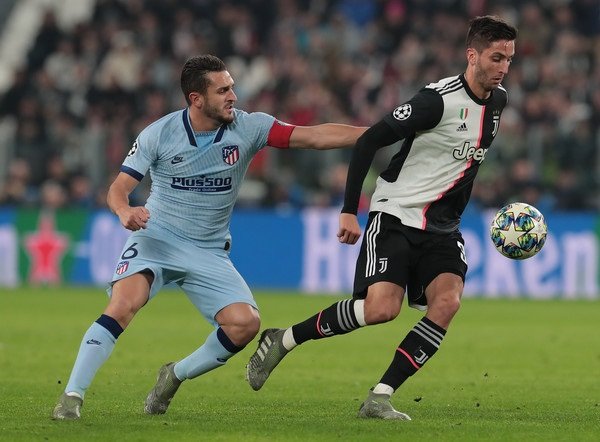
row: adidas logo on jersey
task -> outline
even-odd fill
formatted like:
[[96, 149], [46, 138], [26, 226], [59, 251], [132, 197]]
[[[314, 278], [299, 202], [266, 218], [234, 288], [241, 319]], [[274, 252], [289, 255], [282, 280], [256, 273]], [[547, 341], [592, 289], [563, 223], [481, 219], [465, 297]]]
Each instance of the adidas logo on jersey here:
[[465, 122], [463, 122], [456, 130], [457, 132], [461, 132], [466, 131], [468, 130], [467, 126]]

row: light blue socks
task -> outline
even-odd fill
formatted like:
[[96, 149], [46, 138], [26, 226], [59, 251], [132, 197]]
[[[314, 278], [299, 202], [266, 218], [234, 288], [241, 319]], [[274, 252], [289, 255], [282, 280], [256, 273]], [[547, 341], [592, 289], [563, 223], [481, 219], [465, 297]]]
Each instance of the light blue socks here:
[[[83, 337], [75, 363], [65, 390], [66, 393], [75, 394], [83, 398], [94, 377], [98, 370], [109, 357], [119, 336], [123, 331], [117, 321], [103, 314], [97, 321], [92, 324]], [[223, 365], [236, 353], [243, 349], [232, 343], [223, 330], [219, 327], [209, 335], [203, 345], [187, 357], [175, 364], [174, 370], [177, 378], [181, 380], [194, 378]]]
[[239, 347], [233, 344], [221, 328], [219, 327], [208, 336], [204, 344], [191, 354], [174, 365], [174, 369], [176, 377], [181, 380], [190, 379], [194, 378], [223, 365], [236, 353], [243, 349], [243, 347]]
[[83, 399], [86, 391], [90, 385], [97, 371], [109, 357], [115, 345], [117, 338], [123, 331], [120, 325], [112, 318], [103, 314], [97, 321], [93, 323], [84, 335], [79, 350], [78, 354], [65, 390], [66, 393], [76, 393]]

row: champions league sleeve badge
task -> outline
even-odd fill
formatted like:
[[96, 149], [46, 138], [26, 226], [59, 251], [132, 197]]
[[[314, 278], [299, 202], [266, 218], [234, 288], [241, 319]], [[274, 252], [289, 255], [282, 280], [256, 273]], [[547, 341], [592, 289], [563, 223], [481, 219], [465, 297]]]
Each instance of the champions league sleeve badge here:
[[138, 149], [138, 140], [136, 139], [133, 144], [127, 155], [128, 157], [134, 155]]
[[410, 104], [407, 103], [400, 106], [396, 108], [393, 112], [393, 117], [398, 120], [401, 121], [405, 120], [410, 116], [412, 112], [412, 108]]

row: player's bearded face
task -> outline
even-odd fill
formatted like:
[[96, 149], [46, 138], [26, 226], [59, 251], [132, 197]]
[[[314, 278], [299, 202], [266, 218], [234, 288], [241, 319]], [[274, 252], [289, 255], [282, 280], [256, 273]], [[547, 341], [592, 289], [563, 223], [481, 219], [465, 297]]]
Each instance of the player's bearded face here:
[[237, 99], [237, 97], [233, 90], [234, 83], [228, 71], [209, 73], [210, 81], [210, 85], [204, 97], [204, 102], [203, 111], [207, 117], [220, 123], [229, 123], [233, 121], [234, 116], [233, 107]]
[[229, 123], [233, 121], [233, 102], [227, 104], [223, 104], [222, 102], [213, 103], [207, 98], [206, 102], [205, 100], [204, 112], [207, 117], [213, 120], [215, 120], [223, 124]]
[[511, 62], [515, 52], [514, 45], [514, 41], [501, 40], [492, 43], [490, 47], [486, 48], [480, 53], [478, 53], [477, 61], [475, 65], [474, 73], [475, 79], [485, 91], [490, 91], [498, 87], [507, 73]]

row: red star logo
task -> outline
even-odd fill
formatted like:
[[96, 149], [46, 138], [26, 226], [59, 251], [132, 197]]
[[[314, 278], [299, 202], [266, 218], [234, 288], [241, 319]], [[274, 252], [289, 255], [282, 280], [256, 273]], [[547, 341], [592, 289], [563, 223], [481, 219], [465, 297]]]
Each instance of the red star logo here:
[[29, 255], [31, 262], [29, 281], [33, 283], [52, 283], [56, 284], [61, 282], [60, 265], [63, 256], [69, 242], [67, 237], [55, 230], [55, 224], [53, 215], [41, 215], [39, 221], [37, 231], [25, 236], [25, 247]]

